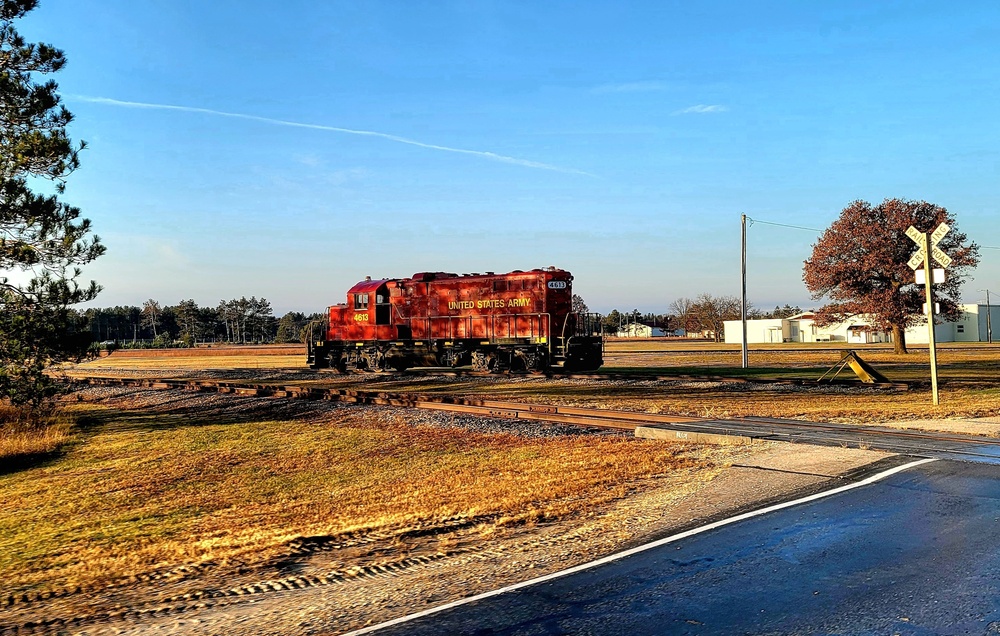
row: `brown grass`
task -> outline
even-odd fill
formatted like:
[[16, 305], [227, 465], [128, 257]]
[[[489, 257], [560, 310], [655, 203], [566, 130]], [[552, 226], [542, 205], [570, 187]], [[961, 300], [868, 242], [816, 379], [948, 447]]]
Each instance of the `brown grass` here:
[[529, 523], [588, 510], [624, 495], [640, 481], [657, 476], [682, 486], [710, 478], [741, 449], [707, 449], [614, 438], [587, 437], [536, 439], [409, 426], [403, 417], [354, 413], [328, 422], [205, 420], [172, 413], [103, 410], [91, 404], [74, 407], [87, 426], [64, 456], [45, 466], [0, 476], [0, 576], [8, 586], [56, 587], [104, 581], [177, 564], [238, 559], [247, 563], [264, 558], [295, 537], [374, 531], [439, 522], [446, 518], [482, 516], [496, 523]]
[[[132, 369], [136, 370], [153, 368], [175, 370], [216, 370], [249, 369], [306, 368], [304, 351], [301, 355], [278, 354], [258, 355], [230, 351], [216, 351], [211, 355], [198, 355], [196, 350], [183, 350], [185, 354], [162, 355], [158, 350], [129, 351], [127, 356], [120, 356], [118, 351], [109, 356], [65, 367], [79, 373], [96, 372], [107, 369]], [[142, 351], [146, 355], [138, 355], [138, 351]]]
[[35, 411], [25, 408], [14, 407], [8, 404], [0, 404], [0, 474], [4, 467], [54, 453], [70, 439], [71, 418], [51, 409]]

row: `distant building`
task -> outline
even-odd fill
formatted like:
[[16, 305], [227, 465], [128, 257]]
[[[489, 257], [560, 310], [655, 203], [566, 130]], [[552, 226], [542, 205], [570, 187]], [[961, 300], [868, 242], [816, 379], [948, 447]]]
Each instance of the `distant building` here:
[[[756, 319], [747, 321], [747, 342], [760, 344], [790, 342], [810, 343], [815, 342], [843, 342], [849, 344], [865, 344], [891, 342], [890, 334], [874, 328], [863, 314], [837, 324], [821, 326], [815, 325], [814, 314], [806, 312], [791, 317], [780, 319]], [[935, 325], [935, 338], [937, 342], [986, 342], [989, 338], [987, 325], [1000, 324], [1000, 306], [967, 304], [961, 306], [962, 313], [958, 320]], [[912, 344], [925, 344], [929, 341], [925, 319], [905, 330], [906, 342]], [[734, 320], [724, 322], [725, 343], [742, 344], [742, 321]]]
[[626, 338], [640, 338], [663, 337], [669, 334], [663, 328], [640, 323], [630, 323], [625, 325], [616, 333], [617, 337]]

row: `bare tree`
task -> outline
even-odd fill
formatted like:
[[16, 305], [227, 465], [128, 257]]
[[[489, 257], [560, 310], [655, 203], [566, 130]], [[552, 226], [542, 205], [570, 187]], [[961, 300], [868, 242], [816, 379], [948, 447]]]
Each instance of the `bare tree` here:
[[142, 311], [143, 321], [143, 325], [150, 327], [153, 333], [154, 338], [158, 337], [156, 329], [160, 322], [160, 317], [162, 312], [160, 304], [156, 301], [152, 299], [148, 299], [143, 305]]
[[700, 294], [689, 310], [689, 314], [695, 318], [695, 322], [699, 325], [700, 331], [710, 333], [716, 342], [721, 342], [724, 335], [724, 321], [741, 319], [741, 300], [733, 296], [720, 296], [716, 297], [709, 294]]

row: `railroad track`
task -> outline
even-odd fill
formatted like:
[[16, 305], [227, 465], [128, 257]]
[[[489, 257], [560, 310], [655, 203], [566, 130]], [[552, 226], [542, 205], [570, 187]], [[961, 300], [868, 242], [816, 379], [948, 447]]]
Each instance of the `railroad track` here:
[[93, 386], [125, 386], [155, 389], [177, 389], [201, 392], [213, 392], [236, 395], [333, 401], [346, 403], [396, 406], [449, 412], [495, 418], [530, 420], [605, 429], [634, 431], [639, 424], [651, 422], [669, 424], [702, 421], [695, 417], [593, 409], [564, 406], [532, 404], [456, 396], [398, 393], [331, 388], [310, 387], [207, 380], [145, 379], [89, 377], [75, 380]]
[[495, 418], [524, 420], [632, 432], [641, 437], [702, 442], [731, 442], [777, 441], [881, 450], [918, 456], [973, 460], [1000, 460], [1000, 438], [917, 430], [756, 417], [732, 419], [712, 419], [689, 416], [503, 401], [470, 397], [401, 393], [209, 380], [147, 379], [88, 377], [76, 381], [95, 386], [126, 386], [155, 389], [174, 389], [251, 396], [334, 401], [345, 403], [396, 406]]
[[[562, 373], [549, 371], [530, 374], [559, 379], [577, 379], [619, 381], [635, 380], [650, 381], [692, 381], [750, 383], [767, 385], [822, 386], [845, 386], [883, 389], [897, 391], [906, 391], [913, 387], [927, 385], [927, 381], [902, 381], [867, 383], [862, 383], [858, 380], [836, 378], [823, 380], [804, 378], [782, 378], [774, 379], [704, 374], [665, 374], [657, 372], [636, 371], [627, 373], [588, 372]], [[467, 377], [497, 377], [495, 373], [476, 371], [469, 369], [435, 368], [414, 368], [401, 373], [408, 375], [425, 375]], [[525, 375], [507, 372], [506, 375]]]

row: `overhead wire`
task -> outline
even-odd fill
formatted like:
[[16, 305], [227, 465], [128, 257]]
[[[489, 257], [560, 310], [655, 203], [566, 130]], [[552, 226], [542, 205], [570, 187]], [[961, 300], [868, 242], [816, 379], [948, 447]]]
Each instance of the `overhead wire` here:
[[792, 228], [820, 233], [823, 231], [815, 228], [779, 223], [754, 219], [748, 216], [746, 217], [750, 222], [751, 226], [755, 223], [765, 224], [774, 226]]
[[[775, 226], [810, 231], [819, 233], [823, 231], [819, 229], [795, 225], [766, 221], [752, 218], [747, 215], [747, 220], [750, 221], [750, 227], [755, 223], [765, 224]], [[980, 249], [1000, 250], [1000, 246], [991, 246], [979, 245]]]

